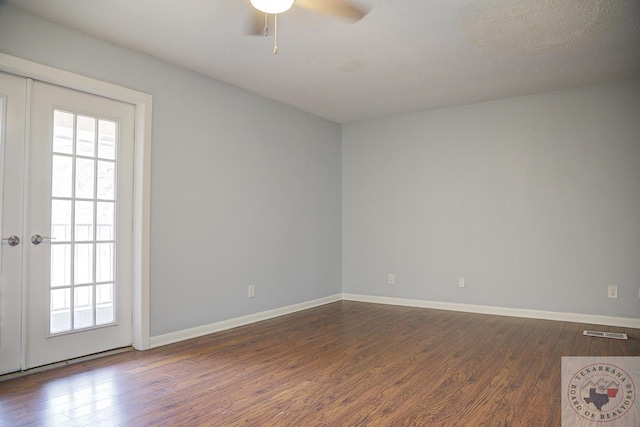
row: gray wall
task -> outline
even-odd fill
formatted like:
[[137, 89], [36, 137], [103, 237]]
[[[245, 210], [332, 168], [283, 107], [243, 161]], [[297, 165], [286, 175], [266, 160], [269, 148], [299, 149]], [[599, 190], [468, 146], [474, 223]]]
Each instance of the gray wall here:
[[[640, 285], [640, 81], [525, 97], [394, 117], [343, 127], [343, 291], [349, 293], [495, 306], [640, 318], [638, 292]], [[607, 285], [619, 286], [619, 300], [607, 299]], [[395, 273], [396, 285], [387, 285], [387, 274]], [[466, 278], [466, 288], [458, 289], [458, 277]]]
[[[153, 111], [151, 222], [151, 330], [152, 336], [341, 293], [341, 174], [340, 125], [333, 123], [150, 57], [111, 45], [4, 5], [0, 5], [0, 51], [5, 53], [149, 93], [154, 96]], [[255, 298], [247, 299], [247, 286], [255, 283]]]

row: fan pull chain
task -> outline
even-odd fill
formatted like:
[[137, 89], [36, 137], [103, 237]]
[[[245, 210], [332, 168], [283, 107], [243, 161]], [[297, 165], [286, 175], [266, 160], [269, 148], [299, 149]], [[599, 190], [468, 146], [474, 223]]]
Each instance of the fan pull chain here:
[[268, 36], [268, 15], [269, 14], [265, 13], [264, 28], [264, 36]]
[[277, 54], [278, 49], [277, 46], [277, 14], [274, 14], [274, 46], [273, 53], [274, 55]]

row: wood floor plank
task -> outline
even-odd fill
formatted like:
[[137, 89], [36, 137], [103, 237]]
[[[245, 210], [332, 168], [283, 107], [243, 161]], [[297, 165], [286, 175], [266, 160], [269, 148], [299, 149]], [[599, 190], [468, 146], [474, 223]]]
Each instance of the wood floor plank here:
[[628, 333], [630, 340], [613, 340], [582, 336], [583, 329], [604, 330], [602, 326], [343, 301], [143, 352], [128, 352], [0, 382], [0, 425], [117, 426], [145, 425], [162, 426], [343, 426], [412, 426], [471, 425], [475, 426], [560, 425], [560, 404], [556, 391], [560, 388], [562, 356], [640, 356], [640, 330], [608, 327], [608, 331]]

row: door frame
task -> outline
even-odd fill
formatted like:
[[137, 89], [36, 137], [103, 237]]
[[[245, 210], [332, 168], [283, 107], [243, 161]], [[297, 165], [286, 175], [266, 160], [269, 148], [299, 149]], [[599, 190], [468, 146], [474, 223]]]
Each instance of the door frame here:
[[150, 348], [150, 314], [149, 297], [150, 269], [150, 178], [152, 111], [152, 95], [119, 86], [9, 55], [0, 52], [0, 71], [97, 95], [134, 105], [134, 141], [133, 204], [133, 330], [132, 345], [136, 350], [146, 350]]

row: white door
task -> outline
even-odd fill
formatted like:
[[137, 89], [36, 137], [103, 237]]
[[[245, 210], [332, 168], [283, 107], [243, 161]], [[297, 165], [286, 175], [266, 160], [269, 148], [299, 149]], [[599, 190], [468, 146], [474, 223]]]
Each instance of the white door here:
[[22, 191], [24, 171], [24, 141], [25, 119], [26, 82], [27, 80], [0, 72], [0, 235], [2, 239], [0, 246], [0, 374], [17, 371], [21, 366], [21, 299], [23, 236], [23, 206]]
[[[21, 370], [130, 345], [132, 341], [132, 212], [134, 109], [132, 105], [44, 83], [26, 82], [30, 94], [27, 121], [28, 136], [22, 162], [27, 168], [21, 197], [23, 226], [22, 239], [23, 257], [21, 262], [23, 305], [22, 325]], [[3, 205], [10, 203], [3, 194]]]

